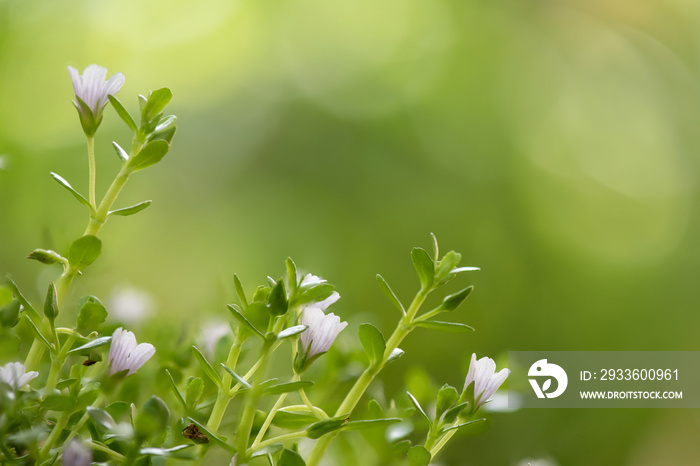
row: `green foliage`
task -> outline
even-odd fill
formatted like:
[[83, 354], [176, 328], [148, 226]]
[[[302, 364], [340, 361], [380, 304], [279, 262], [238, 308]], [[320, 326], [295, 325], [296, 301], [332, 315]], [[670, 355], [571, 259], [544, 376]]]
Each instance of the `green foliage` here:
[[135, 155], [128, 160], [128, 167], [134, 171], [138, 171], [147, 168], [160, 162], [170, 149], [170, 146], [167, 141], [160, 140], [156, 140], [148, 143]]
[[383, 355], [386, 349], [386, 343], [383, 335], [378, 329], [370, 324], [361, 324], [359, 328], [358, 335], [361, 343], [369, 359], [371, 367], [379, 363], [383, 359]]
[[409, 448], [407, 455], [409, 459], [409, 466], [428, 466], [432, 458], [430, 454], [427, 449], [422, 446], [417, 445]]
[[78, 306], [79, 312], [78, 310], [77, 329], [80, 334], [87, 334], [92, 331], [97, 329], [99, 325], [103, 323], [106, 319], [108, 314], [104, 306], [98, 298], [94, 296], [87, 296], [82, 298]]
[[425, 250], [421, 248], [414, 248], [411, 253], [411, 258], [415, 269], [420, 279], [423, 289], [427, 290], [433, 286], [435, 275], [435, 265], [433, 261]]
[[68, 258], [70, 265], [78, 270], [81, 270], [91, 264], [100, 256], [102, 248], [102, 243], [100, 239], [92, 235], [86, 235], [76, 240], [71, 244], [68, 255]]
[[153, 201], [147, 200], [131, 206], [110, 211], [109, 211], [108, 215], [127, 216], [133, 215], [145, 209], [151, 205]]

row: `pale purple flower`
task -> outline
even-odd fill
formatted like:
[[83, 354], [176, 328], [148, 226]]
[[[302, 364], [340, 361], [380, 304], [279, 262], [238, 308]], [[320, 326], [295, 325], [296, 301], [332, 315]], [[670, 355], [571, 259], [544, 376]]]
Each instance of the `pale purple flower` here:
[[133, 374], [151, 358], [155, 354], [155, 350], [154, 346], [148, 343], [137, 344], [136, 338], [132, 332], [125, 330], [120, 327], [113, 333], [112, 338], [109, 355], [109, 361], [111, 368], [110, 375], [126, 370], [128, 370], [127, 376]]
[[329, 297], [324, 300], [307, 305], [306, 307], [313, 307], [323, 310], [321, 311], [326, 311], [328, 307], [338, 301], [340, 298], [339, 292], [333, 291]]
[[0, 367], [0, 380], [15, 389], [21, 388], [39, 375], [38, 372], [34, 371], [26, 372], [25, 366], [19, 362], [12, 362]]
[[62, 454], [62, 460], [61, 462], [62, 466], [89, 466], [92, 462], [93, 458], [92, 451], [86, 447], [83, 443], [76, 439], [73, 439], [65, 448]]
[[473, 405], [473, 410], [477, 409], [482, 405], [487, 402], [504, 382], [510, 373], [509, 369], [505, 368], [496, 373], [496, 365], [493, 359], [486, 357], [477, 360], [476, 354], [472, 354], [467, 376], [466, 376], [464, 388], [466, 390], [472, 382], [474, 385], [474, 392]]
[[76, 97], [82, 100], [91, 111], [96, 120], [108, 102], [108, 95], [113, 95], [117, 93], [124, 83], [125, 79], [123, 73], [116, 73], [106, 80], [107, 68], [93, 64], [86, 67], [82, 75], [79, 74], [78, 70], [69, 65], [68, 70]]
[[348, 325], [347, 322], [341, 322], [339, 317], [332, 313], [326, 314], [320, 309], [316, 307], [308, 307], [304, 309], [302, 316], [302, 324], [308, 327], [301, 335], [301, 343], [307, 359], [312, 359], [315, 355], [327, 352], [340, 332]]

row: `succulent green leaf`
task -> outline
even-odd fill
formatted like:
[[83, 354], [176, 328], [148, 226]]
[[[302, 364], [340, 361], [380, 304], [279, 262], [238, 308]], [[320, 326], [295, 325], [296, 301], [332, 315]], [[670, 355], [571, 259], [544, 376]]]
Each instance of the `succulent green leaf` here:
[[142, 123], [151, 121], [163, 111], [169, 103], [172, 97], [172, 92], [167, 88], [162, 88], [151, 92], [142, 110]]
[[170, 148], [170, 145], [165, 140], [154, 140], [145, 145], [138, 153], [129, 160], [128, 165], [133, 171], [141, 170], [151, 166], [159, 162], [166, 155]]
[[288, 304], [284, 280], [280, 279], [272, 289], [268, 297], [267, 307], [271, 315], [275, 316], [284, 315], [288, 309]]
[[472, 332], [476, 330], [468, 325], [460, 323], [426, 320], [424, 321], [416, 321], [415, 325], [426, 328], [436, 330], [443, 331], [451, 333], [463, 333]]
[[458, 292], [445, 297], [439, 309], [445, 311], [452, 311], [458, 308], [466, 299], [470, 295], [474, 288], [473, 286], [469, 286]]
[[451, 423], [455, 421], [462, 411], [469, 405], [469, 401], [465, 401], [456, 405], [448, 410], [445, 414], [443, 419], [445, 423]]
[[291, 258], [292, 257], [288, 257], [285, 262], [287, 274], [287, 284], [290, 292], [290, 296], [295, 296], [298, 285], [297, 270], [295, 263]]
[[316, 439], [326, 434], [341, 428], [348, 422], [348, 415], [343, 415], [319, 421], [309, 426], [306, 430], [306, 436], [312, 439]]
[[359, 336], [361, 343], [369, 359], [371, 367], [382, 361], [384, 353], [386, 349], [386, 345], [384, 337], [379, 329], [368, 323], [364, 323], [359, 326], [358, 336]]
[[204, 386], [204, 381], [199, 377], [194, 377], [189, 379], [186, 388], [186, 393], [185, 400], [188, 407], [193, 408], [195, 407], [197, 403], [203, 392]]
[[95, 329], [106, 320], [108, 314], [104, 306], [98, 298], [94, 296], [86, 296], [80, 300], [78, 317], [77, 322], [77, 329], [79, 333], [86, 335]]
[[83, 353], [96, 348], [107, 345], [111, 342], [111, 336], [103, 336], [105, 337], [100, 337], [93, 340], [79, 347], [73, 349], [68, 352], [68, 354]]
[[166, 374], [167, 373], [171, 386], [176, 398], [180, 403], [182, 405], [183, 409], [187, 410], [188, 409], [188, 405], [185, 400], [182, 396], [178, 389], [173, 377], [172, 376], [171, 372], [167, 369], [165, 369]]
[[49, 394], [42, 402], [42, 408], [46, 410], [59, 411], [69, 411], [74, 409], [76, 404], [74, 397], [66, 395], [56, 394]]
[[432, 241], [433, 246], [434, 260], [437, 261], [439, 260], [439, 248], [438, 241], [434, 233], [431, 232], [430, 234]]
[[223, 386], [222, 385], [222, 381], [219, 375], [213, 368], [206, 358], [202, 353], [195, 345], [192, 346], [195, 358], [205, 374], [209, 378], [219, 387]]
[[68, 181], [67, 181], [59, 175], [53, 172], [50, 172], [51, 176], [61, 185], [66, 189], [82, 204], [87, 207], [92, 213], [93, 208], [88, 200], [72, 187]]
[[37, 339], [46, 346], [47, 350], [54, 351], [54, 346], [51, 344], [49, 342], [39, 330], [35, 324], [29, 316], [25, 314], [24, 318], [35, 337]]
[[85, 408], [93, 404], [97, 398], [101, 391], [100, 383], [96, 382], [90, 382], [80, 389], [78, 394], [77, 405], [79, 407]]
[[414, 267], [420, 279], [423, 289], [429, 289], [433, 286], [435, 275], [435, 266], [433, 261], [425, 250], [421, 248], [414, 248], [411, 253], [411, 256]]
[[129, 158], [129, 155], [117, 142], [113, 141], [112, 144], [115, 151], [120, 160], [124, 162], [128, 162]]
[[435, 275], [437, 281], [441, 281], [448, 277], [453, 269], [458, 266], [461, 259], [461, 254], [454, 251], [450, 251], [439, 261], [437, 269]]
[[109, 100], [119, 116], [127, 125], [134, 133], [138, 132], [138, 128], [134, 120], [125, 108], [121, 103], [116, 97], [112, 95], [108, 95]]
[[113, 211], [109, 211], [108, 215], [127, 216], [133, 215], [147, 208], [152, 204], [152, 200], [147, 200], [131, 206], [114, 210]]
[[156, 396], [152, 396], [144, 405], [142, 409], [138, 413], [135, 424], [136, 432], [145, 437], [164, 431], [168, 423], [170, 415], [169, 409], [163, 400]]
[[243, 314], [241, 310], [235, 305], [227, 305], [234, 318], [241, 324], [241, 327], [245, 329], [258, 336], [264, 340], [265, 338], [264, 334], [257, 329]]
[[402, 357], [405, 353], [405, 351], [398, 347], [393, 350], [392, 351], [389, 357], [386, 362], [386, 364], [388, 364]]
[[409, 466], [428, 466], [432, 458], [430, 453], [425, 447], [418, 445], [412, 447], [408, 450], [407, 454], [409, 461]]
[[117, 424], [110, 414], [104, 410], [90, 406], [86, 408], [87, 413], [94, 421], [100, 427], [105, 430], [109, 430], [114, 428]]
[[24, 296], [14, 281], [9, 274], [6, 277], [6, 281], [15, 296], [23, 307], [25, 312], [33, 321], [37, 322], [41, 322], [41, 317], [34, 307], [32, 305]]
[[10, 328], [14, 327], [18, 324], [20, 317], [21, 305], [18, 299], [14, 299], [0, 307], [0, 324], [4, 327]]
[[408, 391], [406, 392], [410, 399], [413, 404], [428, 423], [428, 425], [432, 425], [432, 421], [431, 420], [422, 407], [415, 397], [409, 392]]
[[221, 363], [221, 365], [232, 377], [233, 378], [244, 387], [248, 389], [252, 388], [251, 387], [251, 384], [247, 382], [244, 378], [228, 367], [225, 364]]
[[78, 382], [78, 379], [74, 378], [68, 378], [70, 379], [66, 379], [59, 381], [56, 385], [56, 389], [60, 391], [73, 385]]
[[86, 235], [74, 241], [69, 250], [68, 259], [71, 265], [77, 269], [80, 270], [92, 264], [101, 254], [102, 244], [100, 239], [92, 235]]
[[303, 291], [295, 303], [300, 304], [304, 304], [312, 302], [319, 302], [324, 300], [331, 296], [334, 290], [333, 285], [326, 283], [321, 283], [306, 289], [302, 288]]
[[454, 404], [459, 398], [459, 394], [457, 390], [453, 387], [445, 383], [438, 393], [436, 405], [436, 417], [438, 418]]
[[279, 461], [277, 464], [279, 466], [305, 466], [306, 464], [300, 455], [294, 451], [289, 449], [284, 449], [281, 454]]
[[305, 325], [297, 325], [283, 330], [277, 334], [277, 339], [279, 340], [291, 337], [299, 334], [305, 331], [309, 327]]
[[379, 274], [377, 274], [376, 277], [380, 286], [380, 287], [388, 299], [389, 299], [405, 316], [406, 312], [404, 307], [389, 285], [383, 277]]
[[246, 297], [245, 292], [239, 277], [235, 273], [233, 276], [235, 292], [240, 302], [243, 309], [246, 310], [249, 304]]
[[288, 411], [284, 409], [281, 409], [276, 412], [272, 422], [272, 424], [278, 427], [286, 429], [295, 430], [308, 426], [318, 420], [315, 414], [308, 412], [296, 412]]

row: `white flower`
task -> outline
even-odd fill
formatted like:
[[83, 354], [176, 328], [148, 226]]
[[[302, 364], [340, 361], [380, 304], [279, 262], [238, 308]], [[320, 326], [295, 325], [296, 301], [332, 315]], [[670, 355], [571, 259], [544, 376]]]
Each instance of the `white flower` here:
[[113, 333], [110, 347], [109, 358], [111, 368], [110, 375], [126, 370], [128, 370], [127, 376], [133, 374], [151, 358], [155, 354], [155, 350], [154, 346], [148, 343], [144, 343], [138, 344], [133, 333], [120, 327]]
[[327, 352], [340, 332], [348, 325], [347, 322], [341, 322], [339, 317], [332, 313], [326, 314], [320, 309], [316, 307], [308, 307], [304, 309], [302, 316], [302, 324], [309, 327], [301, 334], [301, 339], [302, 347], [307, 359], [312, 359], [315, 355]]
[[64, 466], [89, 466], [92, 462], [93, 457], [92, 455], [92, 451], [87, 448], [84, 444], [76, 439], [73, 439], [65, 448], [63, 452], [61, 464]]
[[108, 95], [113, 95], [117, 93], [124, 83], [125, 79], [123, 73], [116, 73], [106, 81], [107, 69], [96, 64], [92, 64], [85, 68], [82, 77], [75, 68], [69, 66], [68, 70], [72, 83], [76, 97], [83, 101], [92, 112], [96, 120], [108, 102]]
[[12, 362], [0, 367], [0, 380], [15, 389], [21, 388], [39, 375], [38, 372], [34, 371], [26, 372], [25, 366], [19, 362]]
[[474, 383], [473, 394], [473, 409], [474, 411], [486, 402], [497, 390], [504, 382], [510, 373], [509, 369], [505, 368], [496, 373], [496, 365], [493, 359], [486, 357], [476, 360], [476, 354], [472, 354], [467, 376], [466, 376], [464, 388], [466, 390], [470, 384]]

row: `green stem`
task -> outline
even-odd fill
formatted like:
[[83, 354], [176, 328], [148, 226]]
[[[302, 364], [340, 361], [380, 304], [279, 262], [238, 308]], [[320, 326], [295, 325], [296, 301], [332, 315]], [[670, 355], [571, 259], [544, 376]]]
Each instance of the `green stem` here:
[[94, 136], [87, 136], [88, 154], [89, 176], [89, 202], [93, 209], [96, 209], [96, 175], [95, 152], [95, 141]]
[[265, 341], [262, 348], [261, 355], [259, 359], [260, 365], [260, 369], [256, 372], [254, 381], [251, 388], [248, 391], [244, 405], [245, 405], [236, 434], [237, 436], [236, 448], [239, 453], [238, 463], [245, 464], [248, 460], [247, 448], [258, 402], [262, 392], [260, 384], [264, 375], [268, 359], [271, 352], [271, 346]]
[[104, 445], [97, 443], [93, 441], [86, 441], [86, 445], [95, 450], [103, 452], [109, 455], [116, 460], [123, 462], [127, 459], [125, 456], [115, 451]]
[[[208, 421], [207, 428], [213, 432], [217, 432], [227, 407], [232, 397], [230, 393], [230, 387], [233, 379], [227, 371], [224, 371], [222, 378], [222, 385], [218, 390], [217, 398], [213, 409]], [[235, 370], [241, 350], [243, 342], [237, 335], [231, 347], [227, 360], [226, 365], [233, 370]]]
[[322, 409], [315, 406], [311, 402], [307, 396], [303, 388], [299, 389], [299, 393], [306, 406], [318, 417], [321, 419], [327, 419], [330, 417]]
[[[432, 289], [427, 289], [421, 288], [415, 297], [406, 313], [399, 322], [396, 328], [387, 342], [385, 351], [381, 361], [375, 365], [371, 365], [363, 372], [336, 411], [335, 416], [350, 415], [371, 383], [385, 365], [392, 352], [393, 352], [413, 328], [411, 324], [425, 299]], [[307, 466], [315, 466], [321, 459], [332, 441], [338, 435], [339, 431], [334, 431], [319, 438], [313, 448], [306, 462]]]
[[250, 448], [245, 451], [245, 456], [248, 457], [253, 453], [275, 443], [281, 443], [285, 441], [297, 439], [302, 438], [306, 436], [306, 430], [302, 431], [294, 432], [274, 437], [269, 439], [256, 445], [251, 446]]
[[455, 429], [448, 432], [433, 446], [427, 442], [425, 446], [430, 452], [432, 458], [434, 458], [437, 454], [446, 444], [452, 437], [456, 433], [457, 429]]
[[71, 415], [71, 411], [64, 411], [61, 415], [57, 421], [49, 436], [44, 443], [41, 448], [39, 454], [38, 463], [41, 463], [43, 459], [45, 459], [53, 446], [65, 428], [69, 420]]
[[[67, 357], [68, 352], [72, 347], [75, 340], [75, 336], [69, 334], [63, 346], [59, 348], [59, 354], [52, 358], [52, 363], [45, 387], [44, 396], [49, 394], [54, 390], [58, 377]], [[56, 339], [57, 346], [59, 343], [57, 337]]]
[[289, 393], [282, 393], [276, 402], [273, 406], [265, 420], [261, 428], [253, 442], [251, 448], [253, 448], [261, 442], [271, 423], [276, 413], [280, 409], [284, 402], [288, 394]]

